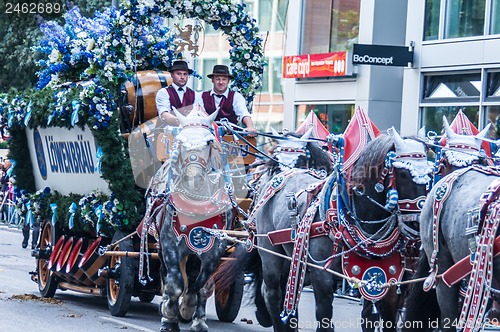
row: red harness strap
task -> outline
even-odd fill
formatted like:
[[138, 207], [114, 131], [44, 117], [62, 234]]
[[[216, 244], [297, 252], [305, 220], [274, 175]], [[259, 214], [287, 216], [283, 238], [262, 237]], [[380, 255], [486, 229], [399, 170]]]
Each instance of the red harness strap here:
[[459, 323], [461, 327], [464, 327], [464, 332], [473, 331], [478, 331], [482, 324], [488, 301], [490, 297], [490, 287], [493, 277], [494, 236], [500, 223], [500, 201], [496, 200], [500, 186], [500, 179], [495, 179], [488, 188], [481, 198], [482, 209], [481, 210], [481, 231], [470, 278], [461, 313]]
[[440, 215], [445, 202], [450, 195], [452, 190], [452, 187], [457, 178], [471, 169], [472, 168], [466, 168], [455, 171], [445, 178], [435, 192], [435, 198], [433, 206], [433, 216], [434, 216], [432, 228], [433, 240], [433, 252], [429, 263], [431, 268], [429, 275], [424, 282], [423, 287], [424, 291], [429, 291], [434, 286], [438, 270], [437, 265], [437, 256], [439, 252], [439, 236], [438, 236], [440, 225]]
[[284, 304], [284, 309], [281, 315], [282, 319], [287, 319], [290, 317], [296, 317], [296, 310], [300, 297], [305, 277], [307, 257], [308, 253], [309, 235], [311, 226], [319, 204], [319, 199], [316, 198], [310, 205], [307, 210], [298, 227], [297, 232], [298, 236], [295, 242], [294, 246], [289, 274], [287, 282]]

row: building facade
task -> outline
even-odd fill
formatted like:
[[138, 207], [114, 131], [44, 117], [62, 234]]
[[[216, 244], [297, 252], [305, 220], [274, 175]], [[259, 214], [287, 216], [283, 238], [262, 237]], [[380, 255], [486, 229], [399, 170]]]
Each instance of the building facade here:
[[[331, 132], [342, 132], [354, 109], [360, 106], [381, 130], [394, 126], [406, 135], [415, 134], [421, 126], [426, 126], [427, 130], [441, 131], [443, 114], [451, 121], [461, 109], [477, 127], [483, 128], [488, 122], [494, 126], [490, 134], [495, 139], [498, 135], [496, 129], [500, 111], [500, 0], [290, 0], [285, 55], [316, 53], [349, 50], [350, 41], [343, 45], [337, 37], [346, 31], [346, 21], [354, 34], [359, 27], [359, 35], [356, 39], [352, 34], [349, 38], [360, 44], [404, 46], [414, 45], [413, 64], [406, 67], [397, 67], [366, 65], [354, 65], [350, 73], [344, 77], [313, 79], [284, 79], [284, 100], [285, 108], [284, 127], [293, 128], [300, 124], [310, 110], [316, 110]], [[354, 23], [356, 9], [359, 13], [357, 28]], [[325, 40], [330, 42], [328, 49]]]

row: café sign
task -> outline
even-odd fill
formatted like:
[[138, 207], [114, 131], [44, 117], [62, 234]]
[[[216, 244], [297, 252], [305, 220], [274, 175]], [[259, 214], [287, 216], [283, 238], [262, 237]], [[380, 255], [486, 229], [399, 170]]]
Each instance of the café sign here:
[[347, 52], [333, 52], [331, 53], [298, 55], [292, 56], [284, 56], [283, 61], [283, 78], [309, 78], [322, 77], [343, 76], [347, 75]]

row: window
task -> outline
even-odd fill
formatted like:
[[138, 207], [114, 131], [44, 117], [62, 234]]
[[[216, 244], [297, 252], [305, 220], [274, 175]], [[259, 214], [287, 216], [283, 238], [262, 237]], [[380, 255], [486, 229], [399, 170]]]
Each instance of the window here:
[[[484, 122], [485, 124], [492, 123], [492, 128], [489, 133], [490, 138], [495, 139], [500, 138], [500, 105], [490, 105], [486, 107], [485, 114], [486, 118]], [[500, 101], [500, 72], [489, 72], [488, 75], [487, 93], [486, 98], [486, 102], [491, 103], [495, 102], [498, 104]]]
[[[282, 57], [276, 58], [266, 59], [269, 65], [264, 68], [262, 79], [262, 89], [261, 87], [263, 93], [282, 93], [282, 87], [281, 85], [283, 81], [282, 76]], [[270, 88], [270, 81], [272, 86]]]
[[357, 42], [359, 22], [360, 4], [360, 0], [304, 0], [304, 4], [302, 28], [302, 45], [301, 54], [308, 54], [327, 53], [337, 51], [344, 51], [351, 48], [353, 43]]
[[426, 0], [425, 13], [424, 40], [434, 40], [438, 39], [439, 27], [440, 5], [441, 0]]
[[464, 113], [475, 126], [478, 127], [479, 113], [479, 106], [452, 106], [442, 105], [444, 106], [428, 107], [423, 107], [423, 124], [427, 131], [433, 131], [439, 134], [442, 132], [443, 124], [443, 116], [445, 116], [450, 124], [460, 110]]
[[479, 98], [481, 90], [481, 77], [480, 73], [473, 73], [471, 74], [450, 75], [436, 76], [426, 76], [424, 86], [424, 102], [433, 102], [436, 100], [459, 99], [464, 100], [479, 101]]
[[[425, 5], [424, 40], [431, 40], [451, 38], [459, 38], [476, 36], [480, 36], [489, 32], [493, 34], [500, 34], [500, 0], [426, 0]], [[485, 32], [486, 13], [490, 15], [489, 26]], [[440, 18], [443, 11], [444, 19]]]
[[331, 134], [340, 134], [344, 132], [354, 112], [354, 104], [322, 104], [324, 105], [309, 104], [297, 105], [297, 122], [296, 127], [299, 127], [301, 123], [305, 120], [310, 111], [315, 112], [318, 117]]
[[446, 17], [445, 38], [452, 38], [473, 36], [484, 35], [485, 4], [486, 0], [450, 0], [446, 12]]
[[428, 75], [424, 77], [424, 88], [422, 104], [423, 108], [422, 119], [422, 123], [426, 128], [426, 130], [441, 133], [443, 120], [444, 115], [451, 123], [460, 109], [462, 110], [469, 119], [477, 128], [479, 124], [479, 109], [482, 86], [480, 73], [462, 73], [460, 74], [436, 75]]
[[500, 34], [500, 0], [492, 0], [491, 21], [491, 26], [490, 33], [493, 34]]
[[[284, 31], [286, 26], [285, 25], [286, 16], [288, 7], [288, 0], [259, 0], [259, 10], [258, 14], [259, 22], [259, 27], [261, 31]], [[272, 10], [274, 6], [276, 9]]]

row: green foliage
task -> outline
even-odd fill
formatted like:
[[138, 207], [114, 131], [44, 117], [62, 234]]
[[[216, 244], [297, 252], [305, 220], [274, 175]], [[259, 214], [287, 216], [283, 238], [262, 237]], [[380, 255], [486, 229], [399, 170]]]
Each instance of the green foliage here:
[[10, 128], [10, 136], [11, 134], [9, 149], [8, 158], [16, 162], [15, 167], [15, 174], [22, 174], [22, 176], [17, 176], [15, 185], [21, 188], [23, 188], [30, 192], [34, 192], [36, 190], [32, 166], [25, 129], [20, 126], [16, 125]]

